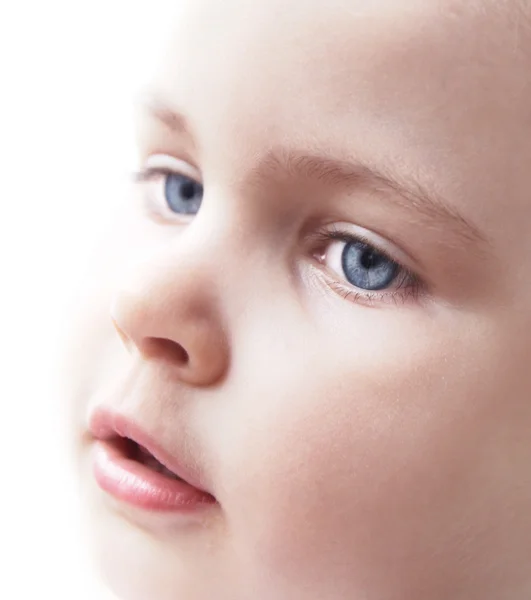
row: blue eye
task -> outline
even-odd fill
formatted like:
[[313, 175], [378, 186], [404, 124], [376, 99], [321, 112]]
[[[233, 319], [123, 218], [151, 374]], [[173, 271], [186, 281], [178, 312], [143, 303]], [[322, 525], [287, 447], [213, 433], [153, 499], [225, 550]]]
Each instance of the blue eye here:
[[135, 181], [148, 185], [148, 192], [144, 197], [149, 213], [166, 220], [170, 216], [167, 211], [183, 218], [193, 216], [198, 213], [202, 203], [204, 192], [203, 185], [195, 179], [180, 172], [179, 167], [183, 169], [191, 169], [186, 163], [160, 155], [159, 160], [167, 163], [176, 162], [175, 166], [171, 167], [163, 166], [149, 166], [132, 174]]
[[400, 269], [399, 265], [388, 258], [373, 247], [361, 241], [350, 242], [345, 245], [341, 255], [341, 266], [347, 280], [354, 286], [364, 290], [375, 291], [384, 289], [390, 286], [396, 279], [400, 273]]
[[[427, 290], [422, 280], [411, 270], [407, 267], [408, 258], [406, 254], [378, 234], [359, 226], [351, 224], [334, 224], [333, 228], [319, 230], [315, 238], [312, 256], [320, 264], [324, 266], [328, 285], [343, 298], [362, 303], [386, 303], [390, 300], [401, 299], [406, 300], [419, 298]], [[396, 254], [398, 260], [393, 259]]]
[[177, 173], [169, 172], [165, 174], [164, 192], [165, 200], [170, 210], [178, 214], [193, 215], [197, 214], [200, 208], [203, 197], [203, 186], [199, 183], [189, 177]]

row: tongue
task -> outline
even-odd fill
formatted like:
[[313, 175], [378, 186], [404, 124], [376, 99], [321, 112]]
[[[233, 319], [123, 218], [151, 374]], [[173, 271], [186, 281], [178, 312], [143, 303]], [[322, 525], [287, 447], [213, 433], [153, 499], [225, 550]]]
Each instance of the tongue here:
[[178, 476], [169, 470], [157, 460], [157, 459], [141, 446], [138, 446], [136, 460], [140, 462], [149, 468], [170, 478], [179, 480], [183, 481]]

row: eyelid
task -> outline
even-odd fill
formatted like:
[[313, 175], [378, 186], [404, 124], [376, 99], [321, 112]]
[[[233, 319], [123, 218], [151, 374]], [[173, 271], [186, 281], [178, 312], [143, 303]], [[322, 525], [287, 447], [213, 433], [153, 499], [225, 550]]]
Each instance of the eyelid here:
[[[413, 270], [415, 266], [415, 262], [402, 250], [397, 246], [383, 237], [376, 233], [363, 227], [349, 223], [340, 222], [333, 224], [327, 232], [327, 236], [336, 235], [338, 239], [344, 239], [348, 237], [352, 237], [373, 247], [392, 260], [407, 269]], [[326, 228], [322, 228], [324, 233]]]
[[198, 171], [187, 162], [165, 154], [153, 154], [148, 157], [145, 162], [144, 167], [147, 170], [152, 169], [161, 170], [165, 170], [179, 174], [190, 178], [198, 182], [202, 182]]
[[365, 291], [337, 281], [331, 281], [327, 275], [323, 274], [324, 278], [329, 280], [328, 283], [329, 287], [346, 300], [359, 304], [373, 306], [378, 304], [396, 306], [402, 301], [413, 300], [417, 302], [426, 295], [422, 285], [417, 281], [412, 281], [410, 285], [405, 284], [391, 291]]

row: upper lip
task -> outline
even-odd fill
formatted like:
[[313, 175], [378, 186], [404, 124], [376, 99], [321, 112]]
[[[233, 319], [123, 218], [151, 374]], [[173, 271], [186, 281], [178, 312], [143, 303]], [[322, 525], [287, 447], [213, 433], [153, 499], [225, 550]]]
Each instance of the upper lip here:
[[211, 493], [206, 486], [201, 473], [197, 469], [193, 469], [180, 462], [153, 438], [155, 437], [145, 430], [133, 420], [119, 413], [102, 408], [97, 408], [89, 419], [89, 431], [94, 438], [101, 440], [111, 440], [118, 437], [128, 438], [144, 448], [158, 460], [166, 468], [197, 489]]

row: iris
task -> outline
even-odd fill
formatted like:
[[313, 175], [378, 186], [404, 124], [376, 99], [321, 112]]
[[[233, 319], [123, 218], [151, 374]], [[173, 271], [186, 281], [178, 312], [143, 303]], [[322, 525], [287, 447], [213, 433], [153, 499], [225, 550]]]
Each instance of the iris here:
[[201, 205], [203, 197], [203, 186], [194, 180], [186, 176], [175, 173], [171, 173], [166, 176], [164, 189], [166, 201], [171, 211], [180, 214], [193, 215], [197, 214]]
[[342, 268], [347, 279], [352, 285], [361, 289], [373, 291], [385, 289], [391, 285], [397, 277], [400, 269], [399, 265], [391, 260], [371, 246], [362, 242], [352, 242], [346, 244], [341, 256]]

